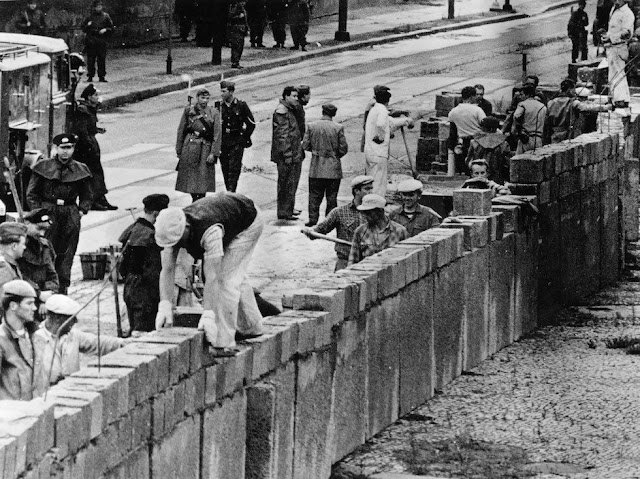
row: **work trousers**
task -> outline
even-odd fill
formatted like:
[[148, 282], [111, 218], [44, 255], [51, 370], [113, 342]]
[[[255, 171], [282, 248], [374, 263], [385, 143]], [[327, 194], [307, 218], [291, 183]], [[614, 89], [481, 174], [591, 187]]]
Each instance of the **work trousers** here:
[[67, 289], [70, 284], [71, 271], [75, 254], [77, 249], [80, 231], [81, 219], [77, 205], [54, 205], [48, 203], [42, 206], [47, 208], [52, 222], [51, 226], [46, 236], [51, 242], [56, 255], [55, 266], [59, 279], [61, 290]]
[[587, 36], [587, 32], [583, 31], [577, 35], [571, 37], [572, 45], [572, 63], [576, 62], [581, 53], [581, 60], [587, 60], [588, 55]]
[[318, 221], [320, 208], [322, 200], [326, 195], [326, 203], [325, 218], [331, 210], [337, 207], [337, 198], [341, 180], [340, 178], [309, 178], [309, 221], [315, 223]]
[[274, 41], [279, 44], [284, 44], [286, 40], [286, 13], [280, 13], [272, 19], [271, 25]]
[[379, 156], [367, 155], [365, 152], [365, 174], [373, 177], [373, 189], [371, 193], [385, 197], [387, 186], [387, 180], [388, 158]]
[[190, 33], [192, 24], [192, 20], [190, 15], [186, 15], [182, 14], [184, 15], [179, 15], [178, 19], [179, 23], [180, 35], [181, 40], [186, 41]]
[[238, 182], [241, 172], [244, 149], [240, 143], [235, 143], [227, 144], [223, 143], [221, 148], [220, 163], [227, 191], [232, 192], [236, 191]]
[[234, 66], [238, 66], [243, 52], [244, 46], [244, 40], [245, 32], [244, 27], [230, 27], [227, 35], [227, 39], [229, 42], [231, 50], [231, 64]]
[[128, 275], [125, 279], [123, 291], [123, 296], [127, 309], [129, 322], [131, 330], [140, 331], [153, 331], [155, 328], [155, 319], [157, 312], [158, 305], [157, 284], [144, 284], [143, 279], [141, 275]]
[[248, 19], [250, 32], [250, 41], [251, 45], [258, 46], [263, 44], [263, 38], [265, 26], [266, 19], [263, 14], [252, 16], [250, 14]]
[[96, 72], [96, 62], [97, 64], [97, 72], [100, 79], [104, 78], [106, 75], [106, 59], [107, 49], [106, 45], [90, 45], [86, 47], [87, 59], [87, 74], [88, 78], [94, 77]]
[[626, 73], [624, 69], [628, 58], [628, 48], [625, 43], [620, 45], [610, 46], [606, 47], [606, 53], [608, 64], [608, 74], [609, 88], [613, 103], [620, 102], [630, 102], [630, 93], [627, 80]]
[[300, 178], [302, 162], [291, 162], [293, 163], [277, 162], [278, 175], [277, 190], [277, 214], [278, 218], [290, 218], [293, 214], [295, 203], [295, 199], [299, 178]]
[[260, 334], [262, 330], [262, 317], [256, 301], [253, 288], [247, 280], [247, 272], [253, 252], [263, 229], [263, 220], [259, 211], [257, 216], [251, 225], [232, 240], [225, 249], [222, 259], [215, 269], [216, 274], [213, 299], [216, 331], [213, 332], [214, 341], [213, 347], [228, 348], [235, 346], [235, 331], [245, 334]]

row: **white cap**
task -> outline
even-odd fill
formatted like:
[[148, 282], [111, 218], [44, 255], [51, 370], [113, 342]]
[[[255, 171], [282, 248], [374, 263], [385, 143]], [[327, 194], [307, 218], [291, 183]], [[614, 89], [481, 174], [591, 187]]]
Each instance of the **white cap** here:
[[71, 316], [77, 313], [81, 308], [80, 304], [76, 301], [69, 297], [65, 295], [59, 294], [54, 294], [46, 301], [45, 306], [47, 311], [58, 314], [67, 316]]
[[401, 181], [398, 185], [397, 191], [400, 193], [408, 193], [417, 191], [423, 189], [423, 183], [416, 179], [406, 179], [408, 180]]
[[365, 211], [374, 209], [379, 208], [384, 208], [386, 204], [386, 200], [382, 196], [375, 194], [369, 194], [364, 197], [360, 206], [357, 206], [357, 209], [361, 211]]

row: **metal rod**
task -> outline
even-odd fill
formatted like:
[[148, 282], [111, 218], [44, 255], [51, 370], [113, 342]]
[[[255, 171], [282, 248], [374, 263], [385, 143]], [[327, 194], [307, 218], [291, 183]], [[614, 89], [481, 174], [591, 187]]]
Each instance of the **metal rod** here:
[[351, 246], [352, 244], [351, 242], [341, 239], [326, 235], [317, 232], [309, 228], [301, 228], [301, 232], [307, 235], [315, 238], [329, 241], [340, 244]]
[[415, 161], [412, 157], [410, 151], [405, 132], [404, 127], [401, 127], [400, 129], [405, 147], [408, 160], [411, 170], [412, 174], [415, 179], [418, 175], [416, 166]]
[[113, 266], [111, 276], [113, 285], [115, 306], [116, 312], [116, 320], [117, 336], [121, 338], [123, 337], [122, 325], [122, 321], [120, 309], [118, 287], [118, 263], [116, 259], [115, 252], [113, 246], [110, 249], [110, 254], [111, 264], [115, 266]]

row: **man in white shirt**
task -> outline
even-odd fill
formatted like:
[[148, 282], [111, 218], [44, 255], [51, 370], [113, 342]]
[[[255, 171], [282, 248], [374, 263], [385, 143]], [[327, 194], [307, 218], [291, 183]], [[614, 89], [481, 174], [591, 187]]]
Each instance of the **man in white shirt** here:
[[484, 112], [478, 105], [476, 101], [476, 88], [471, 86], [467, 86], [462, 89], [461, 95], [462, 97], [462, 102], [450, 111], [448, 117], [450, 124], [449, 149], [453, 151], [455, 155], [455, 171], [459, 173], [464, 173], [468, 174], [468, 168], [465, 161], [471, 140], [476, 135], [483, 131], [479, 123], [486, 117]]
[[613, 8], [610, 13], [608, 31], [601, 37], [605, 46], [608, 64], [608, 75], [610, 94], [614, 108], [628, 108], [630, 99], [630, 94], [625, 71], [624, 69], [629, 55], [627, 43], [634, 31], [635, 17], [625, 0], [615, 0]]

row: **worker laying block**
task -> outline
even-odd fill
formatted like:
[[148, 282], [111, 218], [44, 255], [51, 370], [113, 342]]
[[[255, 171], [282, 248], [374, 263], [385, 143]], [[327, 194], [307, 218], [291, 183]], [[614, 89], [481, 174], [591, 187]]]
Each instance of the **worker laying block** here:
[[183, 209], [173, 207], [162, 210], [158, 215], [155, 226], [155, 241], [163, 250], [161, 254], [162, 270], [160, 274], [160, 299], [156, 321], [156, 329], [173, 324], [173, 296], [176, 261], [180, 248], [185, 248], [193, 258], [203, 260], [202, 268], [204, 281], [203, 302], [204, 311], [200, 320], [199, 329], [204, 330], [206, 338], [212, 345], [216, 356], [233, 356], [236, 352], [236, 331], [239, 340], [262, 335], [262, 317], [258, 308], [251, 285], [247, 281], [247, 270], [254, 249], [263, 229], [263, 221], [252, 200], [237, 193], [220, 192], [196, 201]]

